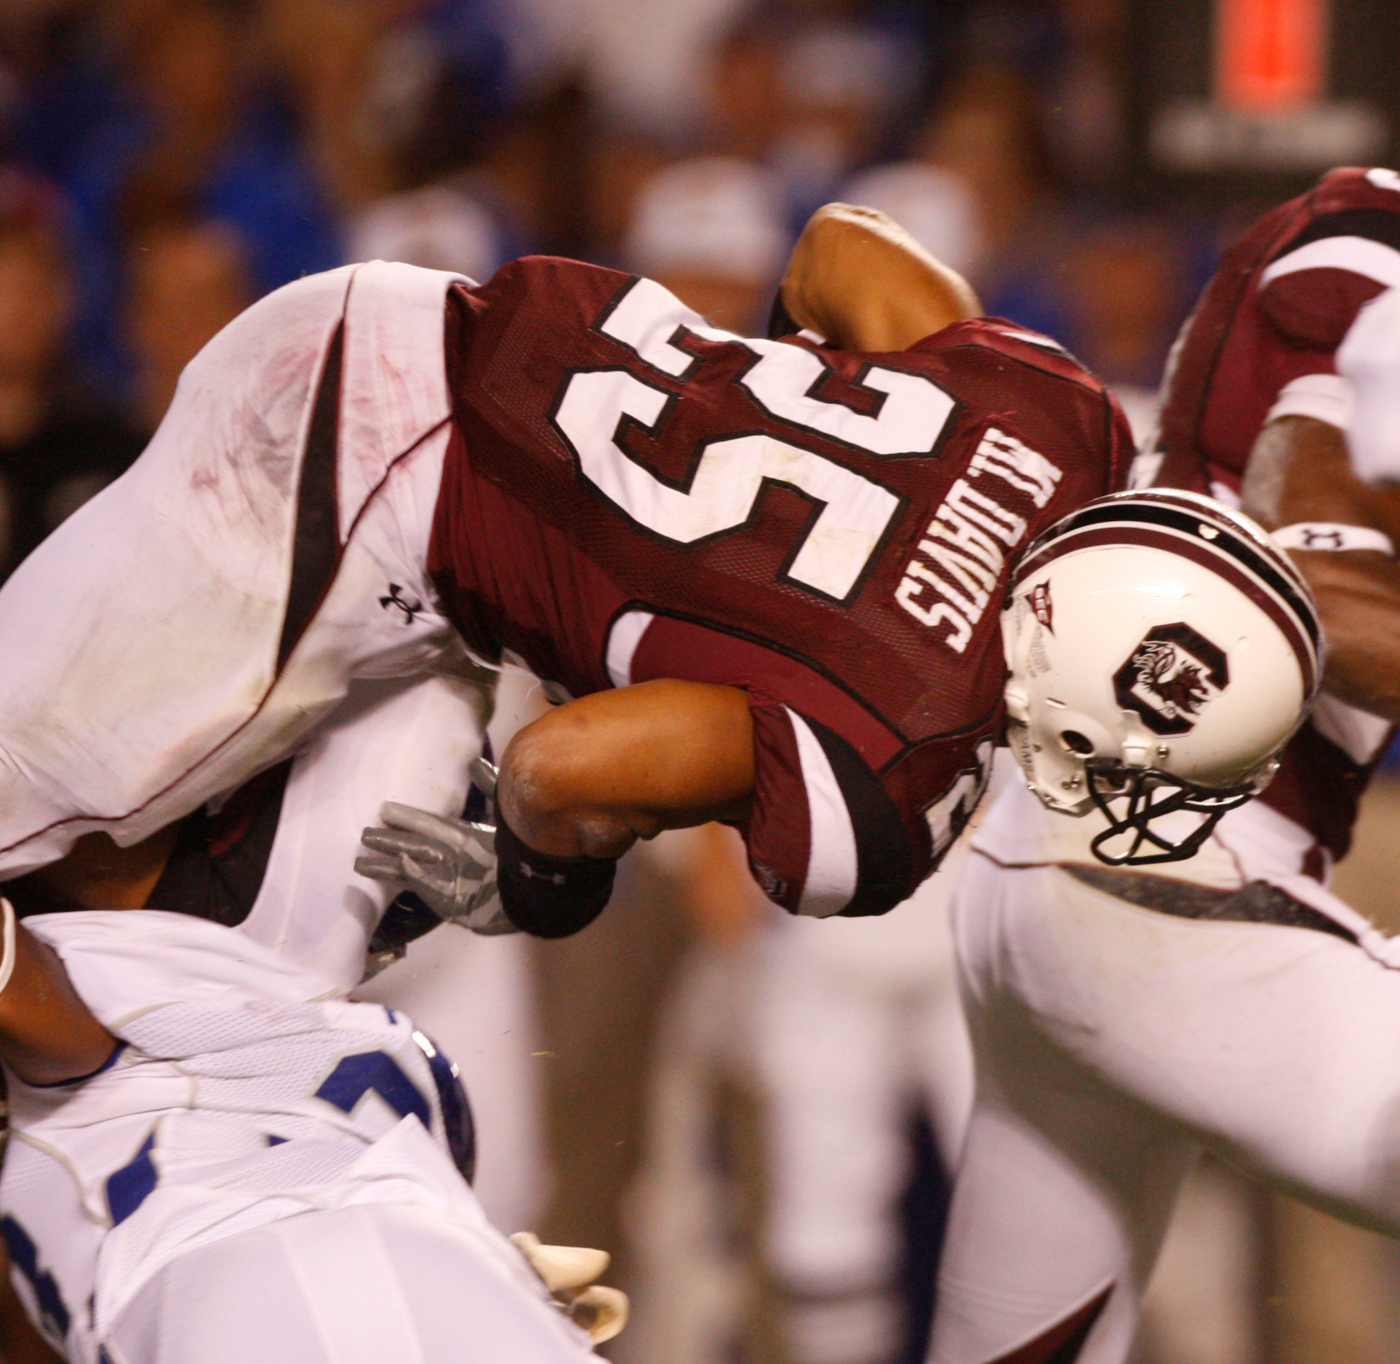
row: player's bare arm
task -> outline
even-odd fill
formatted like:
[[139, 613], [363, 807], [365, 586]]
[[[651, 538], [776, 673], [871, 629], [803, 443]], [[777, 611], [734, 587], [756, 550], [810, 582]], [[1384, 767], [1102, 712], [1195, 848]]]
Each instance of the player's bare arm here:
[[791, 320], [814, 331], [838, 348], [868, 352], [897, 352], [955, 322], [982, 315], [982, 307], [974, 291], [962, 276], [933, 257], [893, 220], [872, 209], [834, 202], [818, 210], [810, 219], [792, 253], [779, 293]]
[[23, 913], [44, 913], [80, 910], [144, 909], [166, 866], [177, 839], [180, 826], [176, 823], [131, 846], [122, 847], [103, 831], [80, 836], [63, 858], [7, 884], [6, 891]]
[[522, 729], [508, 747], [501, 766], [497, 797], [505, 822], [528, 846], [554, 857], [618, 858], [639, 838], [651, 838], [664, 829], [693, 826], [715, 819], [740, 817], [746, 812], [754, 781], [753, 733], [747, 697], [737, 688], [673, 680], [658, 680], [587, 696], [563, 706]]
[[[505, 821], [529, 846], [553, 856], [617, 858], [638, 838], [743, 813], [753, 782], [752, 728], [746, 699], [739, 689], [673, 681], [658, 681], [569, 703], [521, 732], [506, 753], [498, 796]], [[981, 305], [967, 281], [926, 252], [899, 224], [873, 209], [831, 203], [814, 213], [793, 251], [780, 291], [790, 317], [845, 350], [899, 351], [959, 320], [981, 315]]]
[[524, 727], [510, 743], [498, 771], [482, 761], [473, 765], [472, 781], [496, 802], [496, 823], [472, 824], [389, 803], [380, 811], [386, 827], [364, 830], [365, 853], [354, 864], [361, 876], [407, 884], [444, 918], [484, 934], [522, 930], [547, 938], [575, 933], [599, 915], [610, 897], [616, 860], [639, 838], [648, 839], [664, 830], [747, 816], [755, 786], [754, 726], [746, 693], [737, 687], [663, 678], [580, 697]]
[[[1347, 702], [1392, 720], [1400, 720], [1400, 564], [1380, 549], [1359, 548], [1339, 551], [1291, 549], [1290, 553], [1316, 596], [1327, 638], [1326, 689]], [[1274, 420], [1261, 433], [1252, 452], [1242, 491], [1244, 509], [1272, 531], [1298, 525], [1339, 526], [1375, 529], [1394, 540], [1400, 532], [1400, 494], [1362, 482], [1352, 471], [1343, 433], [1329, 424], [1301, 415]]]
[[[50, 1085], [90, 1074], [108, 1061], [117, 1044], [77, 996], [58, 955], [19, 924], [15, 926], [13, 972], [0, 993], [0, 1055], [22, 1080]], [[142, 907], [165, 866], [178, 831], [173, 826], [132, 847], [120, 848], [104, 832], [82, 836], [65, 858], [4, 886], [8, 898], [28, 913]]]
[[36, 1084], [58, 1083], [93, 1073], [109, 1059], [118, 1044], [79, 999], [56, 952], [31, 935], [22, 925], [16, 925], [13, 946], [13, 969], [9, 981], [0, 992], [0, 1055], [21, 1079]]

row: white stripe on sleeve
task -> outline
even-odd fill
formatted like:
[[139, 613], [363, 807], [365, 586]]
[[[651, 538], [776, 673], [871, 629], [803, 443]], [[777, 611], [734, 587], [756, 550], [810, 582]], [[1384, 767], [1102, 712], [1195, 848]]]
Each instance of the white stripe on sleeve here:
[[1400, 359], [1400, 288], [1388, 289], [1361, 309], [1336, 354], [1337, 371], [1349, 386], [1352, 402], [1347, 439], [1353, 469], [1359, 478], [1370, 481], [1400, 480], [1400, 385], [1395, 382]]
[[807, 872], [798, 914], [821, 918], [836, 914], [847, 905], [855, 894], [858, 872], [856, 839], [849, 811], [825, 751], [806, 721], [789, 708], [785, 707], [794, 728], [807, 797], [810, 826], [810, 851]]
[[1400, 252], [1385, 244], [1363, 237], [1343, 235], [1313, 241], [1277, 259], [1266, 268], [1260, 279], [1259, 289], [1266, 288], [1272, 281], [1285, 275], [1308, 269], [1331, 268], [1349, 271], [1372, 279], [1388, 287], [1400, 285]]
[[631, 684], [632, 663], [642, 636], [655, 618], [652, 613], [641, 611], [627, 611], [617, 618], [610, 627], [605, 654], [605, 665], [609, 676], [615, 687], [624, 687]]
[[1265, 419], [1265, 424], [1282, 417], [1295, 415], [1309, 417], [1345, 431], [1349, 427], [1351, 412], [1351, 394], [1346, 381], [1335, 374], [1317, 373], [1297, 377], [1284, 385]]
[[1045, 336], [1029, 332], [1014, 330], [1008, 330], [1001, 334], [1045, 350], [1062, 355], [1068, 354], [1060, 344]]

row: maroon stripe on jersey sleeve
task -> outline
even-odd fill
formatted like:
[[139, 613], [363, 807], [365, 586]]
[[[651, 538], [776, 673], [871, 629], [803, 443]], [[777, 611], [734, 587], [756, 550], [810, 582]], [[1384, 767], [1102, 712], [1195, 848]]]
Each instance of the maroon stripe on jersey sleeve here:
[[1334, 351], [1341, 344], [1362, 306], [1385, 290], [1385, 285], [1365, 275], [1339, 267], [1321, 267], [1301, 270], [1272, 279], [1259, 293], [1258, 301], [1261, 314], [1273, 324], [1291, 344], [1326, 353], [1313, 358], [1305, 372], [1335, 372]]
[[[738, 825], [747, 845], [751, 873], [769, 897], [791, 912], [823, 916], [834, 913], [849, 917], [884, 914], [908, 897], [917, 885], [915, 845], [888, 790], [850, 744], [834, 732], [756, 689], [746, 690], [754, 725], [755, 789], [750, 815]], [[820, 747], [830, 772], [821, 772], [822, 761], [804, 753], [798, 731], [805, 728]], [[843, 862], [839, 825], [848, 821], [855, 863]], [[831, 898], [831, 887], [808, 883], [834, 872], [837, 883], [848, 877], [838, 899]], [[845, 809], [833, 817], [833, 801]]]
[[712, 627], [674, 617], [658, 616], [643, 634], [632, 657], [630, 677], [632, 683], [659, 678], [672, 678], [758, 689], [841, 735], [870, 767], [878, 771], [904, 747], [904, 740], [837, 684], [808, 664], [760, 643]]
[[886, 787], [845, 740], [809, 716], [804, 718], [823, 749], [839, 786], [849, 814], [856, 842], [857, 874], [855, 893], [840, 914], [848, 918], [883, 914], [910, 896], [919, 882], [915, 874], [915, 851], [909, 834]]

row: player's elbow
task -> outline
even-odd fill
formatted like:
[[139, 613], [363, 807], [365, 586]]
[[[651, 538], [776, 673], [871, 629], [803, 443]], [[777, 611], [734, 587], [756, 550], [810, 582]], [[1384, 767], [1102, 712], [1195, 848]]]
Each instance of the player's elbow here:
[[508, 823], [522, 831], [525, 825], [554, 819], [567, 812], [575, 795], [570, 777], [572, 737], [570, 724], [559, 722], [565, 712], [555, 711], [520, 730], [511, 741], [502, 760], [497, 797]]
[[511, 742], [502, 761], [496, 797], [502, 818], [516, 835], [535, 850], [555, 856], [615, 857], [626, 851], [640, 831], [636, 819], [620, 808], [611, 782], [598, 765], [610, 756], [599, 751], [599, 736], [593, 733], [587, 716], [576, 713], [575, 707], [562, 707], [521, 730]]

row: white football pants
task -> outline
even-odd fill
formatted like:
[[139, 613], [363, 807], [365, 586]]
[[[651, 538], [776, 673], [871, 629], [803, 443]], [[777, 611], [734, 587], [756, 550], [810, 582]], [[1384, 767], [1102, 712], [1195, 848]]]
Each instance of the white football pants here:
[[157, 1274], [116, 1321], [105, 1346], [111, 1364], [577, 1364], [594, 1357], [584, 1335], [524, 1279], [523, 1261], [516, 1267], [467, 1227], [429, 1208], [386, 1204], [356, 1206], [296, 1216], [183, 1255]]
[[461, 642], [436, 606], [425, 562], [451, 416], [443, 356], [443, 299], [456, 276], [377, 262], [312, 276], [278, 290], [235, 319], [186, 367], [171, 407], [151, 443], [128, 472], [82, 507], [25, 561], [0, 591], [0, 873], [11, 877], [60, 857], [83, 831], [105, 829], [124, 845], [138, 841], [295, 751], [341, 703], [356, 680], [412, 677], [453, 667]]
[[929, 1114], [941, 1159], [950, 1170], [956, 1163], [972, 1100], [972, 1057], [962, 1016], [947, 917], [948, 901], [968, 849], [960, 840], [936, 874], [887, 916], [820, 921], [788, 916], [772, 923], [758, 958], [749, 1044], [763, 1102], [768, 1149], [767, 1219], [763, 1237], [767, 1265], [785, 1291], [781, 1322], [793, 1364], [886, 1360], [897, 1350], [903, 1315], [896, 1277], [900, 1245], [898, 1206], [909, 1176], [908, 1119], [916, 1103]]
[[[459, 1065], [476, 1121], [477, 1164], [472, 1188], [492, 1223], [508, 1232], [535, 1227], [549, 1193], [543, 1126], [543, 1089], [529, 940], [524, 934], [481, 937], [455, 925], [444, 925], [409, 945], [406, 956], [355, 991], [355, 998], [385, 1003], [408, 1014]], [[518, 729], [550, 710], [537, 678], [509, 665], [501, 672], [488, 731], [492, 752], [499, 758]], [[434, 716], [435, 749], [407, 742], [427, 727], [395, 724], [395, 741], [423, 774], [452, 765], [454, 753], [465, 752], [473, 733], [468, 715], [459, 715], [453, 724]], [[346, 734], [357, 741], [360, 753], [379, 744], [379, 732], [354, 722]], [[400, 788], [380, 779], [371, 795], [435, 809], [425, 799], [391, 794]], [[427, 692], [443, 687], [447, 679], [435, 678], [415, 684], [414, 690]], [[354, 853], [348, 848], [336, 865], [343, 873]], [[356, 840], [365, 821], [347, 820]], [[331, 841], [318, 819], [317, 843]]]
[[957, 1179], [941, 1272], [932, 1357], [939, 1364], [1039, 1363], [1118, 1364], [1127, 1357], [1140, 1305], [1178, 1190], [1202, 1144], [1329, 1212], [1400, 1235], [1400, 954], [1344, 904], [1315, 887], [1307, 899], [1357, 936], [1356, 944], [1314, 929], [1255, 923], [1194, 920], [1144, 909], [1084, 884], [1057, 866], [1007, 868], [974, 851], [954, 904], [954, 930], [977, 1066], [976, 1100]]

